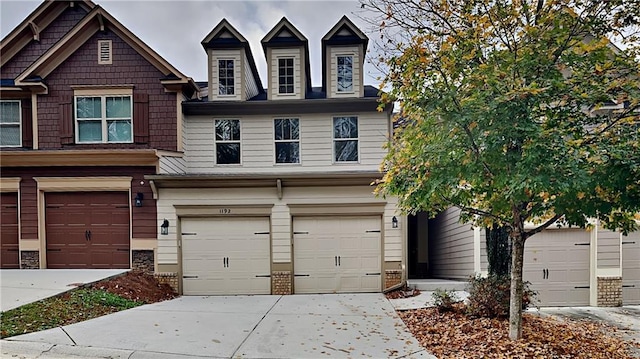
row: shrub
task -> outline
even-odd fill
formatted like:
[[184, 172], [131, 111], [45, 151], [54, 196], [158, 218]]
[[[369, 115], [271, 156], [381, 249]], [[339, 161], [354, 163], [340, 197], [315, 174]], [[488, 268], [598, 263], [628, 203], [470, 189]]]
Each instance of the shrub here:
[[453, 305], [461, 301], [454, 291], [444, 290], [437, 288], [431, 295], [434, 302], [435, 307], [437, 308], [439, 312], [446, 312], [453, 311], [454, 308]]
[[[469, 279], [470, 286], [467, 309], [467, 314], [476, 317], [487, 317], [491, 318], [498, 317], [509, 317], [510, 289], [510, 276], [494, 276], [484, 277], [476, 276]], [[523, 301], [523, 310], [530, 306], [536, 294], [536, 293], [530, 289], [530, 282], [524, 282]]]

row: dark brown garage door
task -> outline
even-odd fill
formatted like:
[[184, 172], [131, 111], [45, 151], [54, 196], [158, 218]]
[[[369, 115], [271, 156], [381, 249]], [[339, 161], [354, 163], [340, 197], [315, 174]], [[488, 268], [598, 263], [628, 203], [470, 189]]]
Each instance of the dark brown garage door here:
[[14, 269], [19, 268], [18, 226], [18, 213], [17, 211], [18, 197], [17, 193], [2, 193], [0, 199], [1, 214], [0, 221], [1, 225], [0, 242], [0, 247], [1, 257], [0, 268], [5, 269]]
[[129, 237], [129, 201], [127, 192], [77, 192], [69, 193], [45, 193], [46, 213], [47, 267], [56, 269], [67, 268], [92, 268], [97, 269], [120, 268], [129, 268], [130, 264], [129, 255], [130, 244]]

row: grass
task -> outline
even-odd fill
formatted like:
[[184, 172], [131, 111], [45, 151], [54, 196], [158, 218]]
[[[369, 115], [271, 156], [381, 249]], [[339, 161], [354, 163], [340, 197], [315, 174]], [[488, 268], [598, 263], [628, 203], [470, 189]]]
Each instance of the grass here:
[[43, 330], [87, 320], [138, 306], [145, 303], [129, 300], [103, 290], [84, 288], [79, 288], [58, 296], [42, 300], [0, 313], [0, 337], [4, 338]]

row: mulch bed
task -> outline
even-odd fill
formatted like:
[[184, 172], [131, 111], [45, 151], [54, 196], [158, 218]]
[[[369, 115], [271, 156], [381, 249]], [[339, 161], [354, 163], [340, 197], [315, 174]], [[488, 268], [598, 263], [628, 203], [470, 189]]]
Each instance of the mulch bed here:
[[156, 278], [149, 274], [146, 274], [140, 271], [130, 271], [123, 275], [101, 281], [92, 285], [91, 288], [100, 289], [104, 290], [130, 300], [141, 302], [148, 304], [175, 298], [177, 294], [168, 284], [160, 283]]
[[420, 294], [420, 290], [412, 288], [407, 287], [409, 286], [404, 285], [404, 286], [398, 289], [385, 293], [386, 298], [389, 299], [394, 299], [407, 298], [416, 296]]

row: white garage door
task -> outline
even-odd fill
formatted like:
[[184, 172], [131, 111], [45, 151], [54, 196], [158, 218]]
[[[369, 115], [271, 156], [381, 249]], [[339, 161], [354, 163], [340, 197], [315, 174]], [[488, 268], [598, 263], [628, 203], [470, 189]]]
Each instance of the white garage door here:
[[294, 285], [296, 293], [329, 293], [352, 292], [381, 292], [381, 218], [374, 216], [360, 217], [297, 217], [293, 218], [294, 242]]
[[523, 280], [531, 282], [531, 288], [538, 292], [537, 305], [546, 306], [584, 306], [589, 305], [589, 283], [590, 233], [584, 229], [568, 230], [557, 230], [546, 230], [531, 237], [526, 241]]
[[186, 218], [181, 220], [182, 248], [183, 290], [184, 295], [266, 294], [270, 294], [270, 249], [269, 218], [255, 217], [226, 217], [224, 218]]
[[638, 231], [622, 237], [622, 251], [623, 269], [622, 273], [623, 277], [623, 305], [640, 305], [640, 231]]

